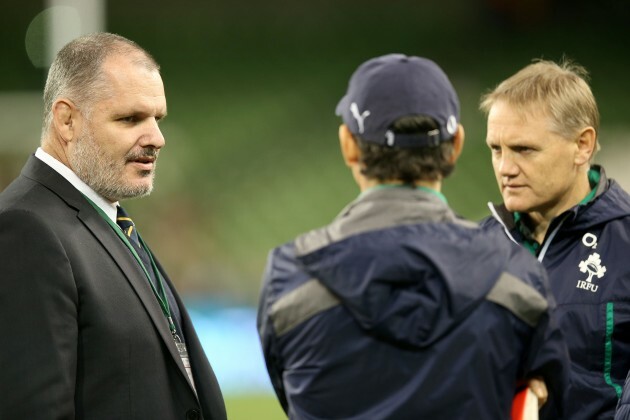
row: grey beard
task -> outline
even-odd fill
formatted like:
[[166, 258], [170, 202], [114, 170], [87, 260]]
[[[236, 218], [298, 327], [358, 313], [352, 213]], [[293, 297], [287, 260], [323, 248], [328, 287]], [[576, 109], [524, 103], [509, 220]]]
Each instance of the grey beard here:
[[[73, 154], [69, 156], [69, 161], [78, 177], [100, 195], [113, 202], [133, 198], [138, 198], [146, 196], [152, 192], [153, 186], [153, 182], [147, 185], [127, 185], [123, 177], [124, 175], [126, 156], [125, 160], [117, 161], [108, 160], [90, 134], [86, 134], [79, 138]], [[143, 176], [153, 178], [155, 171], [143, 171]]]

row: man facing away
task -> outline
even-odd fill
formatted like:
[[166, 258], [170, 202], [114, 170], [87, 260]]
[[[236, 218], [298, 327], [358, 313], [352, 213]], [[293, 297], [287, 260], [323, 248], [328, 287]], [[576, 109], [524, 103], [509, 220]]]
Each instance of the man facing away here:
[[514, 394], [529, 378], [542, 377], [550, 391], [546, 407], [552, 419], [561, 415], [567, 368], [566, 349], [553, 317], [554, 303], [549, 294], [545, 271], [528, 253], [503, 238], [499, 232], [485, 232], [455, 215], [440, 192], [442, 179], [450, 174], [463, 147], [464, 133], [459, 121], [459, 101], [449, 79], [433, 61], [419, 57], [391, 54], [367, 60], [352, 75], [347, 92], [336, 108], [343, 120], [339, 134], [342, 155], [362, 193], [330, 225], [308, 232], [272, 251], [265, 271], [258, 316], [258, 327], [269, 375], [281, 404], [291, 419], [508, 419]]
[[0, 194], [0, 264], [2, 275], [0, 302], [5, 340], [0, 355], [3, 376], [0, 386], [0, 418], [13, 419], [226, 419], [222, 394], [184, 306], [162, 267], [139, 235], [131, 219], [118, 204], [120, 200], [148, 195], [152, 189], [156, 161], [165, 141], [157, 123], [168, 113], [158, 63], [136, 43], [114, 34], [100, 33], [77, 38], [61, 49], [50, 68], [44, 93], [44, 119], [40, 148], [30, 157], [18, 178]]
[[586, 71], [580, 66], [567, 62], [559, 64], [548, 61], [539, 61], [527, 66], [501, 83], [481, 100], [481, 109], [487, 113], [487, 144], [491, 150], [493, 167], [504, 203], [490, 206], [493, 216], [484, 221], [484, 225], [499, 228], [511, 239], [527, 248], [547, 269], [553, 294], [558, 304], [558, 319], [569, 349], [571, 361], [571, 384], [567, 404], [567, 417], [571, 419], [611, 419], [614, 413], [630, 363], [630, 266], [627, 262], [630, 255], [630, 197], [614, 180], [608, 179], [602, 167], [591, 163], [598, 148], [599, 113], [595, 99], [586, 80]]

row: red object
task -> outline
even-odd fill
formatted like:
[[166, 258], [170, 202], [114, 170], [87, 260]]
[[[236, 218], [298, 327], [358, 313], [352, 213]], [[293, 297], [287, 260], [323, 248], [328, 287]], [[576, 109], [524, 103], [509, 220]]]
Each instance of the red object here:
[[538, 420], [538, 403], [537, 398], [528, 386], [527, 387], [518, 392], [514, 397], [512, 406], [511, 415], [511, 420]]

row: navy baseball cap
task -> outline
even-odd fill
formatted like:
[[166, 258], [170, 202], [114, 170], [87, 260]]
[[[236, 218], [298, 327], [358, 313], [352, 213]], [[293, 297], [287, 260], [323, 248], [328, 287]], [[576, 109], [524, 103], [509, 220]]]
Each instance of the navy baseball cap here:
[[[389, 54], [368, 60], [359, 66], [350, 79], [347, 92], [337, 105], [336, 112], [353, 134], [368, 142], [396, 147], [421, 147], [436, 146], [442, 141], [451, 139], [457, 130], [459, 119], [459, 102], [458, 97], [447, 76], [437, 64], [425, 58], [400, 54]], [[423, 115], [434, 118], [440, 127], [427, 133], [411, 134], [398, 134], [390, 130], [390, 126], [401, 117]]]

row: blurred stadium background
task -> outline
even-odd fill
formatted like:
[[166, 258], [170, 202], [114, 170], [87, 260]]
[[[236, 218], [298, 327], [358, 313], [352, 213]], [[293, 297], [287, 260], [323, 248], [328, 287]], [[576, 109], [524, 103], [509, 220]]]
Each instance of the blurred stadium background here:
[[[589, 69], [602, 116], [600, 135], [603, 147], [597, 161], [605, 164], [607, 171], [629, 189], [627, 99], [630, 89], [628, 75], [629, 7], [623, 0], [526, 0], [389, 0], [242, 1], [185, 0], [177, 2], [138, 0], [34, 0], [11, 5], [6, 0], [0, 18], [0, 191], [17, 175], [27, 156], [38, 147], [41, 115], [41, 98], [50, 46], [63, 45], [71, 37], [100, 28], [126, 36], [149, 50], [161, 64], [170, 115], [162, 124], [167, 144], [160, 161], [155, 192], [151, 197], [125, 204], [184, 296], [227, 399], [230, 419], [283, 419], [266, 376], [255, 329], [255, 310], [261, 275], [269, 249], [309, 229], [325, 224], [358, 193], [338, 154], [336, 105], [355, 66], [373, 56], [393, 52], [426, 56], [435, 60], [446, 70], [459, 93], [467, 141], [462, 162], [443, 189], [451, 205], [461, 214], [476, 221], [486, 214], [486, 202], [499, 200], [484, 142], [484, 119], [476, 107], [481, 94], [535, 58], [572, 59]], [[61, 23], [62, 32], [52, 32], [52, 17]]]

